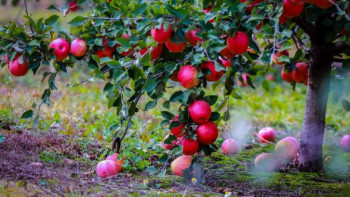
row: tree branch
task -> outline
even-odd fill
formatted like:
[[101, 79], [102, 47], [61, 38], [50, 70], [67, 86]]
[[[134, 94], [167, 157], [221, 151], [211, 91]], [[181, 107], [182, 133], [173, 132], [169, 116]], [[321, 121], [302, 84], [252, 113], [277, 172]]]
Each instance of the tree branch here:
[[336, 42], [333, 46], [331, 50], [334, 55], [336, 55], [341, 53], [345, 51], [345, 50], [350, 48], [350, 46], [343, 41], [338, 41], [340, 42]]
[[315, 33], [316, 33], [315, 30], [315, 26], [311, 23], [310, 23], [299, 17], [297, 18], [293, 18], [292, 21], [298, 25], [298, 26], [304, 30], [304, 32], [308, 34], [310, 38], [314, 37]]
[[[29, 18], [29, 15], [27, 5], [27, 0], [24, 0], [25, 11], [28, 18]], [[34, 32], [33, 28], [31, 24], [31, 21], [29, 21], [29, 25], [32, 33], [34, 34]]]

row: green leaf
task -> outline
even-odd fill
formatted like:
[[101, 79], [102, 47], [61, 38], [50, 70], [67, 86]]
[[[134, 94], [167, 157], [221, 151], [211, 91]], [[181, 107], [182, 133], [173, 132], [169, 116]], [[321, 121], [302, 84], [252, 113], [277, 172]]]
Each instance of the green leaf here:
[[216, 112], [212, 112], [210, 117], [209, 121], [215, 121], [219, 119], [220, 117], [220, 113]]
[[143, 87], [142, 90], [148, 92], [148, 93], [152, 92], [155, 88], [156, 86], [156, 82], [154, 78], [148, 78]]
[[153, 100], [153, 101], [148, 102], [145, 107], [145, 111], [149, 111], [148, 110], [153, 108], [157, 105], [157, 101]]
[[163, 103], [163, 107], [167, 109], [170, 109], [170, 102], [168, 101], [164, 101]]
[[50, 16], [50, 17], [46, 19], [44, 23], [46, 24], [44, 25], [49, 25], [50, 26], [56, 23], [59, 18], [59, 16], [55, 15], [54, 15]]
[[176, 9], [170, 5], [168, 3], [165, 7], [167, 8], [170, 13], [179, 17], [183, 19], [184, 18], [190, 15], [191, 13], [192, 12], [188, 9], [184, 7]]
[[342, 101], [342, 105], [344, 109], [344, 110], [349, 111], [350, 111], [350, 102], [344, 99]]
[[240, 93], [236, 90], [234, 89], [231, 94], [232, 97], [236, 99], [242, 99], [242, 97]]
[[173, 94], [170, 98], [171, 103], [172, 102], [176, 102], [180, 100], [181, 99], [182, 99], [183, 92], [182, 91], [178, 91], [174, 93]]
[[174, 115], [167, 111], [162, 111], [161, 114], [165, 119], [172, 120], [174, 117]]
[[75, 26], [79, 26], [84, 24], [85, 20], [85, 18], [81, 16], [76, 16], [78, 17], [73, 18], [68, 24]]
[[35, 113], [31, 110], [27, 110], [29, 111], [24, 112], [22, 116], [21, 117], [22, 119], [26, 119], [31, 118], [34, 114]]
[[218, 99], [218, 96], [216, 95], [209, 95], [211, 96], [206, 96], [204, 99], [208, 102], [210, 106], [214, 105]]
[[263, 80], [262, 82], [262, 86], [265, 90], [266, 91], [268, 92], [270, 89], [270, 85], [268, 80]]
[[104, 94], [106, 92], [113, 91], [115, 87], [114, 85], [109, 82], [105, 85], [105, 86], [103, 90]]

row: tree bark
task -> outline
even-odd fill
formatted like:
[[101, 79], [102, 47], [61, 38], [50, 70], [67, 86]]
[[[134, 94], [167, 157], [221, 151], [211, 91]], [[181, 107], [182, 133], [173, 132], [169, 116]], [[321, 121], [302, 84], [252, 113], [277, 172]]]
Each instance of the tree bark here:
[[302, 171], [320, 171], [322, 168], [323, 159], [322, 158], [322, 148], [325, 125], [325, 120], [328, 97], [330, 89], [330, 77], [331, 65], [333, 61], [333, 55], [330, 51], [331, 46], [326, 44], [320, 45], [313, 43], [310, 50], [310, 59], [308, 72], [309, 76], [308, 85], [304, 120], [302, 128], [300, 149], [299, 168]]

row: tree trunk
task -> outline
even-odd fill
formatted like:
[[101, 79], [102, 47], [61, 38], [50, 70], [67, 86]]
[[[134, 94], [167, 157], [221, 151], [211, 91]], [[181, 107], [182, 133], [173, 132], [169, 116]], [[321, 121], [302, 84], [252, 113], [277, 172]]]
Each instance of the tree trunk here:
[[330, 87], [330, 75], [331, 65], [333, 61], [333, 54], [330, 53], [330, 45], [318, 45], [313, 42], [310, 51], [309, 76], [306, 102], [305, 113], [301, 136], [299, 169], [302, 171], [320, 171], [322, 168], [322, 148], [325, 125], [325, 120], [327, 104]]

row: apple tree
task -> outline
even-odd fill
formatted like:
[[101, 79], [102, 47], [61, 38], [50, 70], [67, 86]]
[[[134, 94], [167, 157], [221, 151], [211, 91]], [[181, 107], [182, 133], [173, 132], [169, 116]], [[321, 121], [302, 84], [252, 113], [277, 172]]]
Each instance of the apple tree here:
[[[230, 118], [229, 110], [225, 112], [215, 112], [209, 107], [217, 101], [219, 96], [240, 98], [236, 90], [241, 86], [248, 86], [255, 88], [251, 76], [266, 74], [274, 63], [282, 66], [282, 78], [293, 86], [307, 84], [307, 97], [301, 138], [300, 157], [300, 170], [317, 171], [322, 168], [322, 147], [325, 125], [326, 108], [331, 82], [332, 62], [342, 62], [344, 70], [349, 67], [350, 43], [350, 22], [349, 11], [350, 3], [346, 0], [218, 0], [185, 0], [81, 0], [59, 8], [53, 5], [47, 9], [57, 10], [57, 14], [45, 18], [33, 19], [28, 9], [23, 23], [10, 22], [0, 26], [0, 54], [3, 58], [2, 68], [8, 66], [13, 76], [22, 76], [30, 70], [35, 74], [41, 74], [48, 85], [42, 96], [43, 104], [50, 104], [50, 94], [56, 89], [55, 78], [59, 72], [67, 72], [71, 67], [83, 65], [82, 69], [89, 69], [95, 78], [105, 78], [106, 84], [103, 91], [108, 98], [108, 106], [116, 108], [116, 113], [121, 116], [123, 121], [117, 130], [113, 144], [113, 150], [125, 138], [128, 128], [133, 126], [132, 116], [140, 110], [148, 110], [162, 104], [164, 109], [161, 113], [164, 118], [161, 124], [169, 127], [172, 133], [164, 142], [170, 148], [176, 144], [182, 144], [184, 155], [190, 155], [203, 150], [207, 155], [218, 148], [213, 144], [218, 136], [217, 123]], [[53, 26], [60, 18], [84, 6], [88, 11], [85, 16], [78, 16], [67, 22], [70, 26], [69, 32], [53, 31]], [[207, 86], [217, 87], [219, 95], [206, 95]], [[40, 73], [40, 68], [52, 64], [56, 71]], [[139, 102], [143, 95], [148, 101], [143, 107]], [[179, 111], [169, 111], [171, 105], [176, 105]], [[297, 50], [291, 57], [290, 52], [293, 47]], [[31, 109], [26, 115], [34, 114]], [[172, 92], [169, 98], [165, 92]], [[264, 82], [263, 87], [267, 87], [268, 83]], [[29, 2], [24, 1], [24, 7]]]

